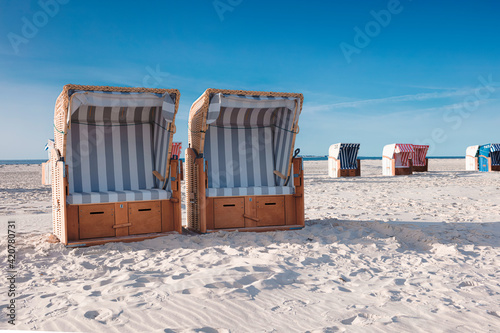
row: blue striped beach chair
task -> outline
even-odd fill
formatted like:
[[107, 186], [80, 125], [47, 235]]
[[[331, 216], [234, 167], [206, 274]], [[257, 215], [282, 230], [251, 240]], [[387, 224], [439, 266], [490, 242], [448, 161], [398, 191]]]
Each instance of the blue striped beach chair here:
[[302, 106], [303, 94], [208, 89], [191, 107], [189, 118], [189, 147], [186, 151], [187, 179], [186, 177], [188, 226], [191, 230], [202, 233], [211, 232], [223, 229], [227, 230], [258, 231], [303, 228], [304, 224], [304, 199], [302, 159], [293, 156], [295, 138], [299, 130], [298, 121]]
[[485, 172], [492, 171], [500, 171], [500, 144], [489, 144], [483, 145], [479, 147], [479, 158], [478, 156], [479, 162], [479, 171]]
[[181, 232], [180, 181], [182, 177], [182, 167], [178, 160], [171, 160], [170, 155], [180, 94], [176, 89], [156, 89], [66, 85], [56, 103], [54, 122], [55, 141], [51, 149], [51, 158], [53, 205], [53, 221], [54, 233], [66, 246], [86, 246], [115, 241], [137, 241], [174, 231]]
[[329, 177], [341, 177], [360, 176], [360, 161], [357, 157], [360, 146], [360, 144], [354, 143], [338, 143], [330, 146], [329, 151], [329, 157], [328, 161], [329, 169]]

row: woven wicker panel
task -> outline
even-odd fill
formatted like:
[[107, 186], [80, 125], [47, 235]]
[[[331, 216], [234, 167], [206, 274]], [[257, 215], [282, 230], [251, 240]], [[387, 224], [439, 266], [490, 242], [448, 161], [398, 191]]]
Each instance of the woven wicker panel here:
[[[208, 112], [210, 96], [218, 93], [235, 95], [256, 96], [291, 97], [295, 97], [299, 99], [300, 103], [293, 118], [296, 119], [296, 115], [301, 111], [303, 102], [303, 95], [296, 93], [265, 92], [257, 91], [231, 90], [221, 89], [207, 89], [193, 104], [190, 110], [188, 125], [189, 129], [189, 147], [194, 149], [199, 154], [203, 154], [204, 150], [205, 133], [207, 129], [206, 120]], [[193, 229], [198, 231], [202, 228], [199, 224], [200, 218], [200, 212], [197, 199], [198, 195], [197, 190], [197, 171], [193, 159], [186, 154], [186, 166], [187, 170], [186, 185], [186, 191], [188, 219], [188, 226]], [[294, 134], [292, 148], [295, 141], [296, 134]], [[292, 151], [289, 164], [291, 166]]]
[[[64, 87], [56, 102], [54, 117], [54, 137], [55, 147], [59, 152], [62, 158], [65, 160], [66, 154], [66, 134], [68, 129], [68, 125], [66, 121], [69, 110], [69, 90], [90, 91], [125, 92], [138, 92], [168, 94], [176, 94], [174, 119], [170, 125], [170, 137], [167, 157], [171, 156], [172, 142], [173, 135], [175, 131], [175, 116], [178, 110], [180, 95], [178, 89], [162, 89], [121, 87], [99, 86], [77, 85], [67, 84]], [[51, 154], [52, 172], [52, 190], [53, 232], [58, 237], [61, 242], [66, 243], [66, 217], [62, 212], [61, 206], [66, 204], [66, 195], [61, 184], [64, 180], [63, 176], [56, 167], [57, 155], [53, 153]], [[165, 174], [169, 174], [170, 162], [170, 157], [168, 160]]]
[[198, 186], [198, 183], [196, 175], [198, 170], [194, 162], [194, 158], [188, 154], [185, 155], [186, 161], [186, 189], [187, 187], [186, 196], [187, 220], [189, 228], [196, 230], [200, 230], [198, 211], [198, 203], [196, 194], [196, 190]]

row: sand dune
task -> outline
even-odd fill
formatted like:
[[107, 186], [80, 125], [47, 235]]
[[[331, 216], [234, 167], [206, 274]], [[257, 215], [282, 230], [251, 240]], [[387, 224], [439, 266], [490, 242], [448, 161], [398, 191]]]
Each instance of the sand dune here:
[[[15, 220], [18, 228], [18, 315], [16, 329], [79, 332], [308, 332], [497, 332], [500, 325], [500, 213], [500, 173], [480, 173], [457, 171], [463, 169], [463, 160], [430, 160], [430, 173], [409, 176], [381, 177], [380, 161], [363, 161], [362, 178], [328, 179], [326, 162], [306, 162], [306, 228], [299, 231], [256, 233], [221, 232], [207, 235], [172, 235], [133, 244], [118, 243], [79, 249], [66, 249], [63, 245], [44, 242], [51, 228], [51, 219], [46, 210], [50, 202], [50, 193], [36, 182], [18, 181], [18, 174], [33, 176], [39, 171], [27, 166], [6, 166], [0, 169], [0, 195], [8, 208], [1, 213], [0, 248], [6, 248], [5, 225], [7, 220]], [[12, 329], [11, 325], [1, 320], [0, 329]], [[2, 293], [1, 309], [5, 312], [6, 294]]]

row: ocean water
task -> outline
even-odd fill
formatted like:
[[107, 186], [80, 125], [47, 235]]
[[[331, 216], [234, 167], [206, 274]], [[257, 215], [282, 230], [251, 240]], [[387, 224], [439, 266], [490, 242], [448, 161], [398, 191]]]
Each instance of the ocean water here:
[[[328, 160], [328, 156], [302, 156], [304, 161], [315, 161]], [[463, 159], [466, 157], [464, 156], [429, 156], [426, 158], [433, 159]], [[376, 157], [370, 156], [359, 156], [358, 158], [361, 160], [380, 160], [383, 158], [380, 156], [374, 156]]]
[[[21, 165], [38, 165], [48, 160], [32, 159], [26, 159], [24, 160], [0, 160], [0, 165], [16, 165], [14, 164]], [[319, 156], [305, 155], [307, 156], [302, 156], [304, 161], [315, 161], [328, 160], [328, 156]], [[429, 156], [428, 159], [461, 159], [465, 158], [465, 156]], [[381, 160], [381, 157], [370, 157], [360, 156], [359, 159], [362, 160]], [[184, 158], [180, 159], [184, 162]]]
[[41, 159], [27, 159], [23, 160], [0, 160], [0, 165], [20, 165], [18, 164], [25, 165], [34, 165], [43, 163], [47, 161], [47, 159], [39, 160]]

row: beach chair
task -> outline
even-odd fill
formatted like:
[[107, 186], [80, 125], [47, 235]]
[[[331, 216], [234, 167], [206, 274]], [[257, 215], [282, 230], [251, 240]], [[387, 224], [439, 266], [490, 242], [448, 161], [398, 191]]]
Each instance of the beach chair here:
[[47, 144], [45, 146], [44, 150], [48, 152], [48, 161], [44, 162], [41, 164], [42, 170], [42, 185], [50, 186], [52, 183], [51, 159], [51, 152], [54, 147], [54, 143], [53, 140], [49, 140]]
[[347, 143], [338, 143], [330, 146], [329, 151], [328, 165], [330, 177], [345, 177], [360, 176], [360, 161], [357, 157], [360, 145], [361, 144]]
[[51, 161], [53, 204], [53, 232], [66, 246], [87, 246], [119, 241], [129, 242], [153, 238], [171, 232], [181, 232], [181, 199], [180, 182], [182, 178], [182, 166], [180, 161], [171, 159], [170, 155], [180, 94], [178, 90], [70, 85], [66, 85], [56, 102], [54, 122], [55, 143], [51, 149]]
[[413, 144], [390, 144], [385, 146], [383, 150], [382, 165], [383, 170], [382, 171], [383, 175], [387, 176], [406, 175], [412, 175], [412, 156], [414, 152]]
[[428, 158], [426, 158], [426, 157], [429, 147], [428, 145], [413, 145], [413, 147], [414, 151], [411, 157], [412, 167], [412, 172], [427, 172], [428, 170]]
[[203, 233], [225, 230], [256, 231], [298, 229], [304, 227], [304, 191], [302, 159], [294, 156], [294, 144], [296, 135], [299, 131], [298, 122], [303, 100], [302, 94], [209, 89], [191, 106], [189, 118], [189, 147], [186, 151], [186, 172], [188, 228], [196, 232]]
[[492, 171], [500, 171], [500, 144], [493, 144], [489, 144], [483, 145], [479, 147], [479, 171], [485, 172]]
[[478, 160], [479, 154], [479, 145], [473, 145], [475, 146], [471, 146], [467, 147], [466, 152], [465, 163], [466, 161], [466, 170], [469, 171], [478, 171], [479, 169], [479, 164]]

